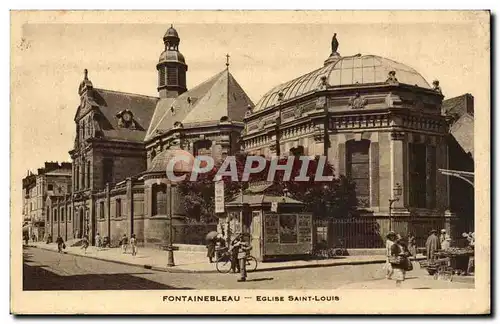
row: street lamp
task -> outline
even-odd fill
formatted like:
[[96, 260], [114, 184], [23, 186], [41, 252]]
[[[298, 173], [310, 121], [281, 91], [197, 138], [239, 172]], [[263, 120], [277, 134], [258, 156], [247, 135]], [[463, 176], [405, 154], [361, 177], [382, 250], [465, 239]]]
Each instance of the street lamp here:
[[173, 247], [173, 224], [172, 217], [173, 219], [172, 208], [172, 185], [168, 183], [169, 199], [169, 237], [167, 249], [167, 266], [172, 267], [170, 266], [175, 266], [174, 260]]
[[393, 198], [390, 198], [389, 201], [389, 217], [390, 221], [389, 226], [389, 231], [392, 231], [392, 205], [395, 203], [393, 202], [399, 201], [399, 197], [401, 196], [402, 192], [402, 188], [400, 184], [398, 182], [393, 189]]

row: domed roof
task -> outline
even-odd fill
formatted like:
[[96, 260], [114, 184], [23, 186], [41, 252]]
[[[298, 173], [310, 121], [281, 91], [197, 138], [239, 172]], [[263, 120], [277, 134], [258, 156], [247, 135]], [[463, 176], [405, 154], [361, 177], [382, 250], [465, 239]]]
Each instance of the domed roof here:
[[[184, 172], [188, 173], [192, 171], [193, 167], [194, 157], [189, 152], [179, 149], [175, 149], [173, 150], [167, 150], [161, 152], [152, 159], [151, 165], [147, 172], [163, 172], [167, 173], [167, 167], [173, 167], [172, 171], [177, 172]], [[180, 159], [175, 162], [173, 166], [169, 165], [170, 161], [181, 156], [185, 156], [189, 162]]]
[[175, 28], [174, 29], [172, 24], [171, 26], [166, 32], [164, 36], [164, 38], [171, 37], [179, 38], [179, 36]]
[[185, 63], [185, 59], [183, 55], [178, 51], [172, 50], [167, 50], [163, 52], [162, 52], [159, 58], [159, 62], [172, 61]]
[[385, 83], [388, 78], [389, 71], [396, 71], [395, 75], [399, 83], [407, 84], [429, 89], [431, 88], [425, 79], [415, 70], [408, 66], [390, 59], [373, 55], [358, 55], [346, 57], [339, 57], [334, 60], [327, 60], [324, 66], [295, 79], [277, 86], [272, 89], [262, 97], [254, 108], [253, 112], [266, 109], [268, 107], [275, 105], [278, 101], [278, 93], [283, 92], [283, 101], [317, 90], [321, 82], [321, 77], [326, 76], [329, 87], [336, 87], [362, 85]]

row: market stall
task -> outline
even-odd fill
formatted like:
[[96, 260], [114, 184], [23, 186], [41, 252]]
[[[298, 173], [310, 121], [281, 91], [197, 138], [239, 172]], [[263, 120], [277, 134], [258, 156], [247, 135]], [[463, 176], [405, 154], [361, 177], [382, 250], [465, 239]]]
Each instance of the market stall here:
[[435, 253], [436, 258], [432, 260], [425, 260], [420, 262], [421, 268], [426, 268], [429, 274], [437, 276], [444, 275], [450, 276], [455, 275], [467, 275], [471, 273], [473, 269], [474, 248], [470, 247], [465, 248], [451, 248], [439, 251]]

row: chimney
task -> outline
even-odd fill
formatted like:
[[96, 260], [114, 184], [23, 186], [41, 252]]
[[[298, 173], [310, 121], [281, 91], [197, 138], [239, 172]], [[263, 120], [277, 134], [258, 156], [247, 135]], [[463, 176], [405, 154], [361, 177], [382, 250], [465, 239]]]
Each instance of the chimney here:
[[471, 94], [467, 93], [465, 96], [465, 108], [466, 112], [473, 116], [474, 114], [474, 98]]

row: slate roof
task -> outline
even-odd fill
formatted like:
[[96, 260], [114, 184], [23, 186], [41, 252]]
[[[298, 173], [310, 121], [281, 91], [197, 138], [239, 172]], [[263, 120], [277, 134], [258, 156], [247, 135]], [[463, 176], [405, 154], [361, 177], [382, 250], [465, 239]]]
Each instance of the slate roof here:
[[[248, 105], [253, 107], [253, 103], [229, 71], [226, 69], [195, 87], [187, 91], [176, 98], [161, 98], [157, 103], [145, 140], [149, 140], [155, 137], [160, 133], [168, 131], [173, 128], [174, 122], [181, 122], [185, 128], [191, 124], [196, 125], [202, 124], [218, 123], [222, 117], [227, 116], [233, 121], [238, 121], [242, 122]], [[172, 106], [174, 111], [171, 110]]]
[[[100, 124], [105, 138], [112, 139], [139, 142], [143, 141], [150, 123], [157, 103], [160, 98], [137, 94], [127, 93], [97, 88], [94, 88], [92, 96], [106, 120], [104, 124]], [[136, 125], [136, 130], [121, 128], [118, 125], [118, 119], [115, 114], [127, 109], [131, 111]]]
[[464, 114], [450, 126], [450, 133], [455, 139], [466, 153], [470, 153], [473, 158], [474, 154], [474, 117], [469, 114]]
[[474, 154], [474, 105], [473, 96], [470, 94], [466, 94], [448, 99], [443, 101], [442, 106], [442, 113], [452, 118], [452, 124], [450, 125], [449, 132], [466, 153], [470, 153], [473, 158]]
[[454, 97], [443, 101], [442, 106], [442, 113], [446, 115], [456, 114], [461, 117], [463, 114], [467, 113], [474, 116], [474, 97], [470, 94], [465, 94], [460, 96]]

